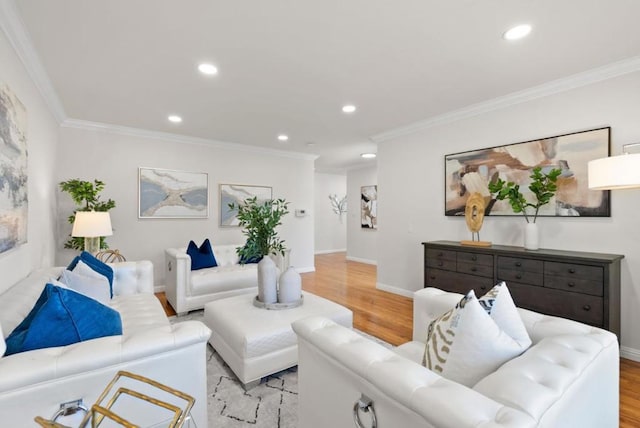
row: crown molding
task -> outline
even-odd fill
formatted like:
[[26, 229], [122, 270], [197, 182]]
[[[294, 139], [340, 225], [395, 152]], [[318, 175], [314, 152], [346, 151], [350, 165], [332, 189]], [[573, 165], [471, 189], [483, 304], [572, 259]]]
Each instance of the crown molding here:
[[537, 86], [479, 103], [413, 123], [406, 126], [393, 129], [370, 137], [373, 142], [380, 143], [403, 136], [415, 133], [433, 127], [450, 123], [537, 99], [610, 79], [627, 74], [640, 71], [640, 56], [636, 56], [567, 77], [548, 82]]
[[191, 144], [244, 152], [250, 152], [254, 154], [262, 154], [297, 159], [310, 160], [315, 161], [319, 155], [266, 148], [262, 147], [202, 138], [170, 133], [123, 126], [83, 120], [77, 119], [66, 119], [59, 125], [63, 128], [69, 128], [94, 131], [134, 137], [147, 138], [172, 142]]
[[62, 104], [48, 75], [45, 70], [33, 45], [20, 15], [17, 10], [14, 0], [0, 0], [0, 26], [18, 56], [23, 64], [38, 90], [44, 99], [50, 111], [58, 123], [62, 123], [67, 117]]

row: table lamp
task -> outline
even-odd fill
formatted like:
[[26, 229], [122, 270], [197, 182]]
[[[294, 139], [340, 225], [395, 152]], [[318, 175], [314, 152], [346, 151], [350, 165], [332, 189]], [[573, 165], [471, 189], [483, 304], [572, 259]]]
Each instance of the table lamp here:
[[611, 190], [635, 188], [640, 187], [640, 153], [629, 154], [627, 151], [628, 147], [640, 146], [640, 143], [623, 145], [623, 155], [603, 158], [589, 161], [588, 166], [588, 184], [590, 189], [599, 190]]
[[100, 237], [109, 236], [113, 234], [109, 212], [79, 211], [75, 213], [75, 218], [71, 235], [74, 237], [84, 237], [84, 250], [95, 255], [100, 249]]

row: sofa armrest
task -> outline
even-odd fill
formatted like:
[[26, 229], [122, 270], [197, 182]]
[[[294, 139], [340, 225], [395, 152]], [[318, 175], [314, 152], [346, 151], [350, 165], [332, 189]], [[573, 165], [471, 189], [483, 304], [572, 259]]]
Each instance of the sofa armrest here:
[[165, 293], [168, 301], [177, 313], [181, 313], [186, 311], [186, 298], [190, 289], [191, 258], [186, 253], [183, 248], [170, 248], [165, 250]]
[[149, 261], [145, 260], [144, 261], [109, 263], [114, 272], [114, 276], [113, 291], [114, 295], [125, 295], [143, 293], [154, 293], [153, 263]]
[[535, 426], [535, 421], [524, 413], [510, 408], [464, 386], [448, 380], [364, 337], [323, 317], [309, 317], [294, 322], [292, 326], [298, 337], [299, 363], [299, 424], [305, 428], [353, 426], [352, 407], [362, 393], [372, 399], [379, 426], [391, 426], [414, 427], [435, 426], [445, 428], [484, 427], [521, 428]]

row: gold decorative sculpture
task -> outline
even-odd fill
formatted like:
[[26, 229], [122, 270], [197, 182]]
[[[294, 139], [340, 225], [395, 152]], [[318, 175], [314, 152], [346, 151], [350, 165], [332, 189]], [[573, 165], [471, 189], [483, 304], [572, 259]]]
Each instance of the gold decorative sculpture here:
[[467, 226], [472, 233], [472, 240], [462, 240], [460, 244], [464, 245], [486, 247], [491, 246], [491, 242], [485, 241], [480, 241], [479, 232], [483, 223], [486, 202], [484, 197], [478, 191], [471, 194], [466, 203], [465, 210], [465, 218]]

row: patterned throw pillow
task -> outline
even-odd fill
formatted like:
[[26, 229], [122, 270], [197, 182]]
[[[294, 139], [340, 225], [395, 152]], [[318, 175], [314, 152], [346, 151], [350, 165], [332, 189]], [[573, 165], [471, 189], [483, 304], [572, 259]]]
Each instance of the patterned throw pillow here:
[[484, 295], [478, 299], [481, 305], [499, 327], [519, 344], [526, 349], [530, 346], [532, 342], [528, 334], [505, 282], [503, 281], [496, 285]]
[[499, 327], [480, 304], [472, 289], [455, 307], [430, 323], [428, 330], [423, 362], [424, 366], [446, 378], [472, 388], [477, 382], [491, 373], [504, 363], [521, 354], [527, 348], [522, 346]]

